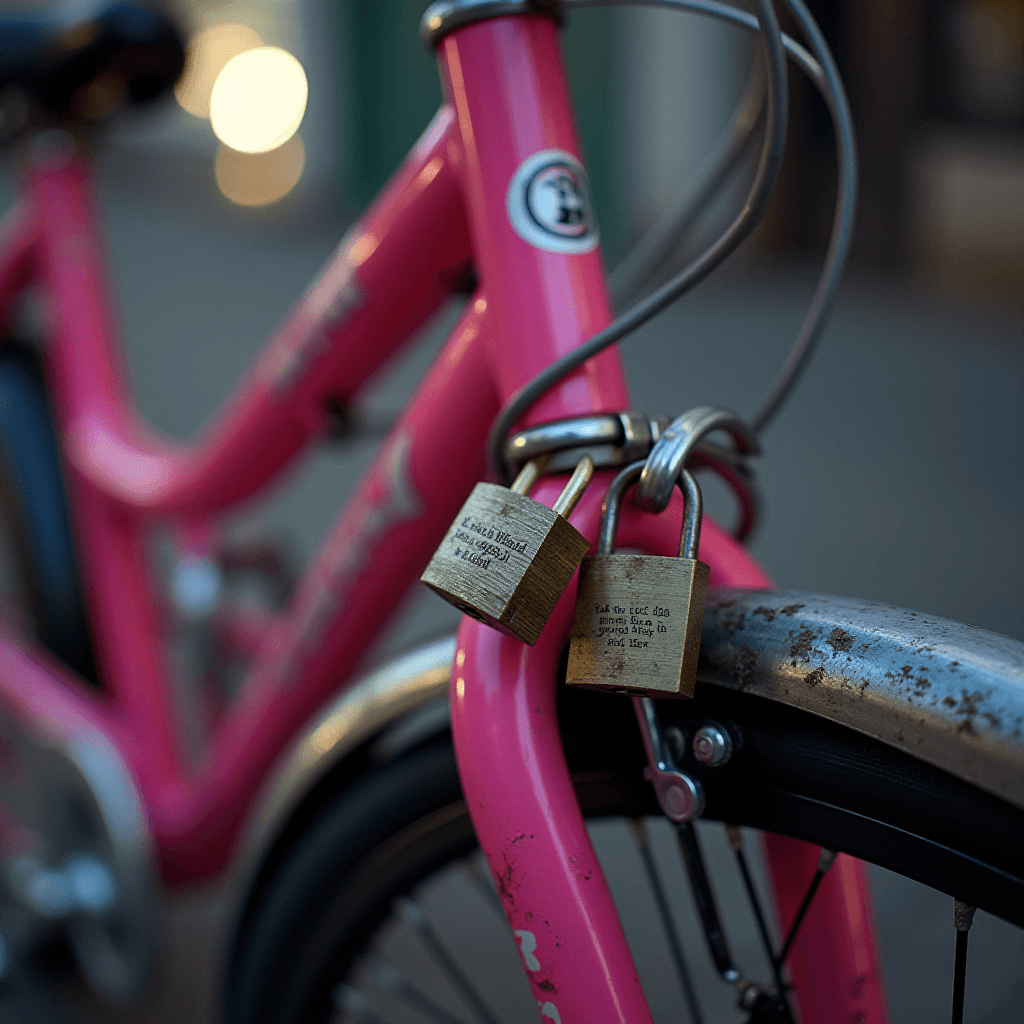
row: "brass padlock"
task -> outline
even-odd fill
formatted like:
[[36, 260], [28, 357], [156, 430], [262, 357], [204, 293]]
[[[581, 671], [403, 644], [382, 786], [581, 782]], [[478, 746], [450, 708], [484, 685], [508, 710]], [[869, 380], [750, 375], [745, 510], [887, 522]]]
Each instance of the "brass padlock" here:
[[576, 610], [568, 661], [567, 684], [653, 696], [691, 697], [694, 691], [709, 568], [697, 559], [702, 515], [702, 499], [698, 484], [685, 469], [679, 479], [686, 503], [679, 558], [613, 553], [621, 499], [626, 490], [638, 479], [645, 463], [640, 461], [626, 468], [613, 480], [604, 504], [597, 554], [584, 559], [580, 572]]
[[584, 456], [552, 509], [526, 496], [543, 470], [546, 458], [527, 462], [510, 489], [489, 483], [477, 483], [420, 579], [437, 593], [468, 615], [532, 646], [590, 546], [588, 541], [566, 520], [591, 480], [594, 470], [592, 459]]

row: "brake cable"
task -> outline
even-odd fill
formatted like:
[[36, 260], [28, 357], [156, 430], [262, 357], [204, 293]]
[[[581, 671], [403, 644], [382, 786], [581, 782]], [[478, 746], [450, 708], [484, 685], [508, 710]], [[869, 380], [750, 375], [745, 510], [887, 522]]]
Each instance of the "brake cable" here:
[[500, 479], [507, 482], [508, 474], [503, 457], [505, 437], [520, 418], [546, 391], [589, 359], [641, 326], [710, 274], [750, 235], [765, 213], [778, 174], [787, 126], [788, 104], [784, 58], [788, 54], [812, 80], [826, 102], [833, 121], [838, 155], [838, 182], [835, 211], [828, 250], [812, 301], [798, 337], [769, 393], [751, 419], [752, 428], [759, 433], [780, 408], [812, 355], [834, 298], [850, 244], [856, 201], [856, 150], [849, 107], [834, 60], [821, 33], [802, 0], [785, 0], [814, 54], [781, 32], [769, 0], [756, 0], [755, 5], [760, 18], [714, 0], [565, 0], [567, 7], [608, 6], [622, 2], [631, 6], [665, 6], [702, 13], [761, 34], [765, 48], [768, 106], [761, 156], [751, 189], [737, 218], [700, 256], [636, 306], [572, 352], [553, 363], [520, 389], [508, 402], [493, 422], [488, 441], [489, 461]]
[[687, 184], [666, 209], [632, 246], [608, 274], [608, 289], [615, 309], [626, 307], [640, 296], [655, 272], [697, 220], [742, 159], [760, 121], [766, 98], [766, 78], [762, 60], [758, 56], [753, 65], [747, 83], [725, 129], [688, 177]]

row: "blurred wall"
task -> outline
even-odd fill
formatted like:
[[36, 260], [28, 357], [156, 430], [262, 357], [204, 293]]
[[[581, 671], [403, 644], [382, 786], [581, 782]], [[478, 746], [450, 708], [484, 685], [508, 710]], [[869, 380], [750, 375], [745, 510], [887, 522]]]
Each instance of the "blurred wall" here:
[[[905, 273], [935, 288], [995, 304], [1018, 303], [1024, 291], [1024, 4], [1017, 0], [810, 1], [836, 56], [850, 96], [859, 144], [861, 183], [854, 256], [869, 270]], [[613, 266], [628, 244], [688, 182], [688, 177], [722, 130], [743, 86], [753, 49], [745, 33], [694, 14], [646, 9], [574, 11], [564, 35], [568, 69], [608, 263]], [[269, 207], [264, 220], [270, 226], [321, 215], [327, 202], [351, 217], [375, 194], [427, 123], [441, 98], [436, 63], [417, 35], [426, 0], [175, 0], [191, 33], [232, 21], [250, 26], [268, 43], [295, 52], [307, 70], [310, 98], [300, 133], [305, 150], [305, 170], [290, 197]], [[791, 72], [791, 131], [779, 187], [759, 243], [777, 257], [819, 256], [829, 232], [835, 171], [833, 134], [825, 107], [806, 81]], [[185, 179], [194, 179], [187, 205], [229, 207], [218, 198], [213, 171], [219, 148], [208, 123], [171, 106], [161, 115], [114, 134], [138, 155], [156, 198], [171, 196]], [[707, 221], [708, 231], [735, 207], [744, 183], [742, 174]], [[243, 220], [258, 216], [250, 210], [233, 214]]]
[[750, 44], [742, 31], [702, 16], [669, 10], [636, 8], [622, 11], [616, 57], [620, 87], [618, 107], [622, 188], [629, 222], [635, 229], [648, 224], [686, 186], [688, 175], [717, 139], [732, 113], [743, 86], [750, 57]]
[[[190, 47], [185, 75], [177, 94], [197, 66], [212, 63], [216, 71], [238, 50], [220, 44], [204, 51], [199, 44], [205, 34], [238, 26], [256, 33], [255, 44], [283, 48], [302, 63], [308, 86], [308, 99], [298, 134], [302, 150], [302, 166], [296, 182], [280, 197], [262, 204], [256, 187], [261, 176], [273, 175], [272, 160], [234, 156], [243, 176], [250, 167], [255, 187], [248, 203], [227, 198], [218, 186], [217, 164], [223, 148], [211, 128], [208, 114], [200, 115], [171, 100], [156, 108], [116, 123], [105, 137], [119, 160], [128, 160], [136, 167], [139, 189], [148, 189], [152, 202], [177, 204], [185, 215], [218, 216], [226, 223], [260, 221], [270, 230], [299, 222], [337, 197], [343, 144], [346, 133], [345, 110], [337, 89], [339, 53], [334, 32], [334, 13], [331, 0], [168, 0]], [[207, 74], [206, 101], [216, 74]]]
[[[934, 289], [996, 304], [1019, 304], [1024, 291], [1024, 5], [1018, 0], [866, 0], [843, 4], [833, 0], [809, 0], [834, 52], [849, 93], [858, 140], [861, 178], [855, 252], [862, 265], [886, 272], [903, 271]], [[834, 176], [831, 129], [824, 107], [807, 83], [793, 75], [790, 143], [767, 238], [771, 248], [778, 252], [820, 250], [828, 229], [830, 184]]]
[[[442, 100], [436, 60], [419, 38], [419, 21], [427, 5], [421, 0], [335, 0], [338, 64], [338, 86], [342, 105], [349, 113], [342, 145], [343, 193], [355, 208], [360, 208], [375, 195], [419, 136]], [[615, 29], [618, 15], [608, 10], [574, 12], [564, 39], [567, 67], [595, 202], [605, 244], [614, 254], [621, 246], [625, 215], [615, 163], [620, 141], [615, 130], [615, 102], [619, 45]]]

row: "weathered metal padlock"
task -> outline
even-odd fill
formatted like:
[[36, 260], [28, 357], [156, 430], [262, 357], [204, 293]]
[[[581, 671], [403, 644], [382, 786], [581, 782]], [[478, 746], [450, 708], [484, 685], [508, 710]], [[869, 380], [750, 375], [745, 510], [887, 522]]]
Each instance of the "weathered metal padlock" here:
[[477, 483], [420, 579], [461, 611], [532, 646], [590, 546], [588, 541], [566, 520], [589, 484], [595, 468], [590, 458], [584, 456], [552, 509], [526, 496], [545, 466], [543, 458], [526, 463], [510, 489], [489, 483]]
[[626, 468], [613, 481], [604, 504], [597, 554], [584, 559], [580, 571], [576, 610], [568, 661], [567, 684], [654, 696], [692, 697], [694, 691], [709, 567], [697, 560], [702, 514], [702, 501], [699, 487], [688, 471], [682, 471], [679, 481], [685, 496], [684, 525], [678, 558], [613, 553], [621, 499], [628, 488], [638, 479], [645, 463], [640, 461]]

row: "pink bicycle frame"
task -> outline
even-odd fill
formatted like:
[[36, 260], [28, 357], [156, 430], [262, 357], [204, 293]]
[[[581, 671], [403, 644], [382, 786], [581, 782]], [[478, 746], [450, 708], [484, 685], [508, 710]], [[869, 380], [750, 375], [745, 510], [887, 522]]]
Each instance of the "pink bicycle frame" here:
[[[535, 248], [513, 230], [505, 210], [507, 184], [524, 160], [547, 148], [579, 155], [554, 23], [539, 14], [481, 20], [445, 36], [438, 53], [448, 100], [387, 188], [350, 233], [277, 333], [214, 425], [194, 448], [183, 449], [155, 436], [136, 420], [126, 389], [104, 294], [103, 262], [90, 212], [85, 165], [72, 151], [37, 143], [25, 174], [29, 202], [7, 220], [0, 252], [0, 315], [24, 285], [38, 281], [52, 302], [51, 334], [46, 352], [103, 691], [97, 694], [22, 639], [0, 631], [0, 694], [8, 705], [39, 720], [70, 709], [102, 729], [125, 756], [144, 799], [166, 884], [208, 877], [228, 864], [240, 825], [283, 746], [328, 696], [343, 687], [440, 539], [484, 466], [484, 437], [499, 407], [518, 387], [611, 321], [599, 251], [567, 256]], [[571, 584], [533, 650], [466, 619], [459, 633], [451, 696], [453, 733], [467, 801], [543, 1015], [559, 1023], [651, 1020], [609, 892], [587, 835], [560, 744], [554, 703], [556, 658], [568, 628], [575, 589]], [[282, 615], [253, 630], [254, 665], [237, 701], [219, 719], [201, 765], [188, 763], [174, 714], [160, 637], [164, 622], [147, 573], [146, 536], [153, 524], [170, 521], [200, 547], [213, 514], [253, 495], [327, 426], [327, 403], [348, 400], [446, 298], [472, 258], [483, 283]], [[797, 997], [804, 1022], [886, 1021], [866, 873], [861, 864], [843, 856], [825, 880], [791, 957]], [[523, 424], [629, 407], [617, 351], [607, 349], [538, 401]], [[770, 836], [765, 846], [781, 924], [787, 925], [817, 860], [815, 847]], [[730, 537], [707, 521], [700, 546], [714, 586], [766, 587], [769, 581]], [[624, 544], [670, 553], [678, 543], [679, 507], [653, 518], [627, 506], [621, 519]], [[595, 538], [602, 486], [594, 484], [571, 518], [584, 535]], [[539, 483], [532, 496], [551, 504], [562, 486], [554, 479]]]

